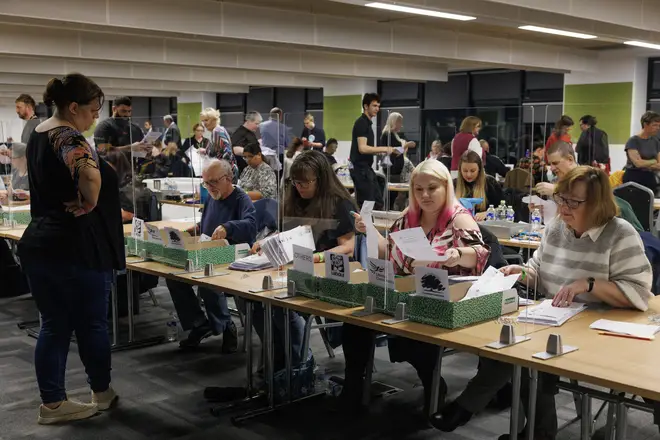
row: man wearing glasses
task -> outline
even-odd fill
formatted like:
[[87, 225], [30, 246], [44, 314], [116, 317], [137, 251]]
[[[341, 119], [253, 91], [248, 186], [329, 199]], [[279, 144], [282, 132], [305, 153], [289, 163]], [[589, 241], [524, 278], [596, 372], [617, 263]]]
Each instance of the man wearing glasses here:
[[[187, 231], [191, 234], [199, 235], [204, 234], [215, 240], [225, 239], [231, 244], [247, 243], [250, 247], [254, 243], [257, 231], [256, 210], [248, 195], [241, 189], [232, 185], [233, 173], [231, 165], [226, 160], [210, 159], [202, 171], [203, 186], [208, 190], [210, 196], [205, 203], [201, 222]], [[203, 301], [206, 309], [206, 316], [202, 310], [191, 285], [167, 279], [167, 284], [183, 329], [190, 330], [187, 339], [180, 342], [180, 349], [195, 349], [202, 340], [213, 335], [223, 335], [222, 353], [226, 354], [236, 352], [238, 343], [236, 326], [231, 319], [225, 294], [205, 288], [199, 287], [199, 294]]]

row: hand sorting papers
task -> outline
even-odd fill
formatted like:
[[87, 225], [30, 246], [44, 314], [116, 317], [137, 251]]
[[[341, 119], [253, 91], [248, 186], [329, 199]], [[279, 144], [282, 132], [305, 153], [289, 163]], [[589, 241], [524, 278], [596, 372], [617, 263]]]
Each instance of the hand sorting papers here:
[[660, 330], [660, 326], [656, 325], [651, 325], [639, 324], [600, 319], [590, 325], [590, 329], [601, 330], [611, 334], [625, 336], [650, 340], [654, 339], [656, 333]]
[[569, 319], [586, 309], [586, 304], [582, 303], [573, 303], [567, 307], [556, 307], [552, 306], [552, 299], [548, 299], [543, 301], [540, 305], [528, 308], [521, 312], [517, 319], [518, 322], [529, 323], [541, 325], [560, 326]]
[[489, 266], [485, 272], [478, 278], [470, 288], [463, 300], [474, 298], [498, 292], [502, 292], [510, 289], [513, 287], [519, 276], [518, 274], [506, 276], [496, 268]]
[[416, 228], [406, 229], [391, 233], [390, 235], [401, 252], [405, 255], [417, 261], [442, 262], [449, 260], [446, 256], [437, 254], [430, 244], [428, 239], [420, 226]]
[[311, 249], [315, 249], [315, 245], [312, 231], [310, 226], [299, 226], [293, 229], [265, 239], [261, 241], [261, 248], [263, 253], [273, 266], [277, 267], [285, 265], [293, 260], [293, 244]]

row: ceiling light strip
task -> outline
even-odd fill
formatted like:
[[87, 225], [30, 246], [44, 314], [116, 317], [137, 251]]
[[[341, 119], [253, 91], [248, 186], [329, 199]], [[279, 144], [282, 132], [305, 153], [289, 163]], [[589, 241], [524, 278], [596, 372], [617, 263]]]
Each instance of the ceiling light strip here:
[[597, 36], [586, 34], [568, 31], [558, 29], [548, 28], [530, 25], [526, 25], [524, 26], [520, 26], [519, 29], [524, 30], [537, 32], [569, 37], [581, 39], [593, 39], [597, 38]]
[[462, 15], [443, 12], [427, 9], [423, 9], [395, 4], [376, 2], [370, 2], [364, 6], [380, 9], [398, 12], [435, 17], [463, 21], [476, 20], [476, 17]]

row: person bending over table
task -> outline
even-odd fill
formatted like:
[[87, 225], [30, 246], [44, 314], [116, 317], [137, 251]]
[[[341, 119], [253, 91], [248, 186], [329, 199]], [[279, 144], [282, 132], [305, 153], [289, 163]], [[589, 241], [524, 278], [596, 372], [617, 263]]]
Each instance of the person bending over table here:
[[[231, 244], [247, 243], [252, 246], [257, 232], [256, 210], [248, 195], [239, 188], [232, 185], [233, 171], [232, 166], [227, 160], [211, 159], [206, 163], [202, 173], [203, 186], [208, 190], [210, 196], [205, 203], [200, 223], [187, 232], [205, 234], [215, 240], [225, 239]], [[183, 329], [190, 330], [187, 339], [180, 342], [180, 347], [185, 349], [196, 348], [202, 340], [213, 335], [223, 335], [222, 352], [226, 354], [236, 352], [238, 342], [236, 326], [231, 319], [225, 294], [202, 287], [197, 288], [205, 306], [207, 317], [203, 312], [191, 285], [182, 282], [166, 279], [167, 284]]]
[[[553, 197], [559, 206], [559, 216], [547, 225], [540, 246], [526, 266], [511, 265], [501, 269], [505, 275], [520, 274], [520, 281], [537, 287], [537, 291], [552, 299], [555, 307], [566, 307], [573, 302], [602, 303], [617, 308], [647, 309], [651, 293], [652, 272], [639, 235], [628, 222], [616, 217], [617, 210], [606, 173], [598, 168], [580, 166], [571, 170], [559, 180]], [[473, 414], [483, 410], [494, 395], [511, 377], [511, 365], [481, 358], [482, 367], [458, 399], [434, 418], [434, 425], [445, 432], [467, 423]], [[554, 439], [557, 431], [557, 420], [554, 396], [558, 377], [540, 372], [537, 401], [534, 438], [540, 440]], [[523, 402], [527, 404], [528, 380], [522, 379]], [[504, 434], [499, 440], [507, 440], [510, 435]]]
[[[410, 193], [410, 206], [392, 226], [389, 233], [410, 228], [421, 227], [437, 254], [447, 256], [448, 260], [442, 263], [417, 262], [406, 256], [399, 250], [392, 240], [378, 236], [379, 258], [389, 258], [397, 275], [412, 275], [416, 265], [445, 268], [450, 274], [477, 275], [483, 273], [491, 251], [484, 243], [478, 226], [470, 213], [457, 202], [450, 173], [440, 161], [431, 160], [423, 162], [416, 167], [412, 175]], [[344, 385], [340, 400], [342, 407], [350, 412], [360, 408], [365, 372], [375, 332], [365, 328], [344, 324], [343, 329], [343, 344], [346, 364]], [[425, 415], [430, 404], [432, 378], [438, 355], [438, 346], [402, 338], [391, 338], [388, 345], [391, 362], [407, 361], [415, 367], [424, 387]], [[359, 215], [355, 214], [357, 231], [364, 233], [366, 229], [365, 224]], [[442, 380], [441, 398], [446, 392], [446, 385]]]
[[[550, 168], [553, 174], [559, 179], [563, 177], [570, 171], [578, 166], [572, 146], [566, 142], [558, 141], [548, 148], [547, 152]], [[635, 214], [630, 204], [626, 201], [614, 195], [614, 199], [619, 209], [618, 216], [627, 221], [639, 232], [644, 230], [641, 224]], [[541, 182], [536, 185], [535, 189], [538, 194], [545, 197], [552, 198], [555, 191], [555, 182]], [[543, 206], [530, 204], [530, 211], [537, 207], [543, 215]]]
[[[110, 385], [111, 355], [107, 316], [113, 271], [125, 268], [125, 260], [117, 177], [113, 170], [87, 142], [82, 133], [93, 125], [103, 104], [104, 93], [92, 80], [80, 74], [70, 74], [62, 78], [54, 78], [48, 83], [43, 98], [45, 105], [56, 108], [54, 116], [39, 125], [28, 141], [27, 154], [31, 194], [31, 221], [18, 245], [18, 252], [41, 317], [42, 324], [35, 350], [35, 366], [42, 402], [37, 423], [50, 424], [88, 418], [101, 411], [111, 408], [118, 398]], [[76, 334], [78, 350], [92, 391], [91, 403], [82, 403], [67, 397], [65, 385], [66, 364], [72, 332]]]
[[252, 201], [256, 201], [265, 198], [276, 199], [277, 195], [277, 184], [276, 175], [273, 170], [265, 161], [259, 144], [249, 144], [243, 148], [243, 157], [247, 164], [240, 177], [238, 184], [248, 195]]
[[625, 146], [625, 150], [627, 155], [627, 161], [623, 178], [623, 183], [631, 182], [635, 182], [650, 189], [655, 193], [658, 188], [657, 174], [660, 169], [660, 141], [657, 137], [660, 130], [660, 114], [652, 111], [648, 111], [642, 116], [641, 121], [642, 131], [637, 135], [631, 137], [627, 142]]
[[475, 205], [475, 220], [480, 221], [485, 220], [487, 210], [490, 204], [497, 207], [503, 199], [502, 189], [501, 186], [493, 176], [486, 174], [481, 158], [476, 152], [469, 150], [462, 154], [459, 164], [459, 172], [456, 182], [456, 198], [483, 198], [482, 204]]
[[[292, 184], [287, 190], [282, 208], [282, 230], [289, 230], [302, 225], [310, 225], [313, 233], [316, 251], [314, 258], [315, 263], [323, 262], [324, 251], [328, 251], [336, 253], [352, 255], [354, 250], [354, 222], [351, 213], [357, 209], [347, 190], [343, 186], [333, 171], [324, 154], [315, 150], [308, 150], [299, 154], [291, 167]], [[292, 310], [290, 316], [292, 351], [292, 362], [295, 366], [307, 357], [301, 353], [304, 335], [304, 319]], [[281, 308], [276, 307], [274, 323], [277, 329], [275, 340], [275, 362], [276, 370], [284, 366], [284, 347], [283, 343], [284, 319]], [[263, 341], [264, 321], [262, 304], [255, 301], [253, 322], [258, 335]], [[253, 252], [259, 251], [259, 244], [255, 243]]]

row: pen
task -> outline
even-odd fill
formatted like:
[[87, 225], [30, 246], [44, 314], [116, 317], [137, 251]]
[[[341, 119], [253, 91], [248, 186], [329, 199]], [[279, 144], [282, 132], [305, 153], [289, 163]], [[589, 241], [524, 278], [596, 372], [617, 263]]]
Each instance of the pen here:
[[641, 337], [637, 336], [609, 332], [605, 331], [602, 331], [598, 333], [601, 335], [613, 336], [625, 338], [635, 339], [649, 341], [653, 340], [654, 338]]

